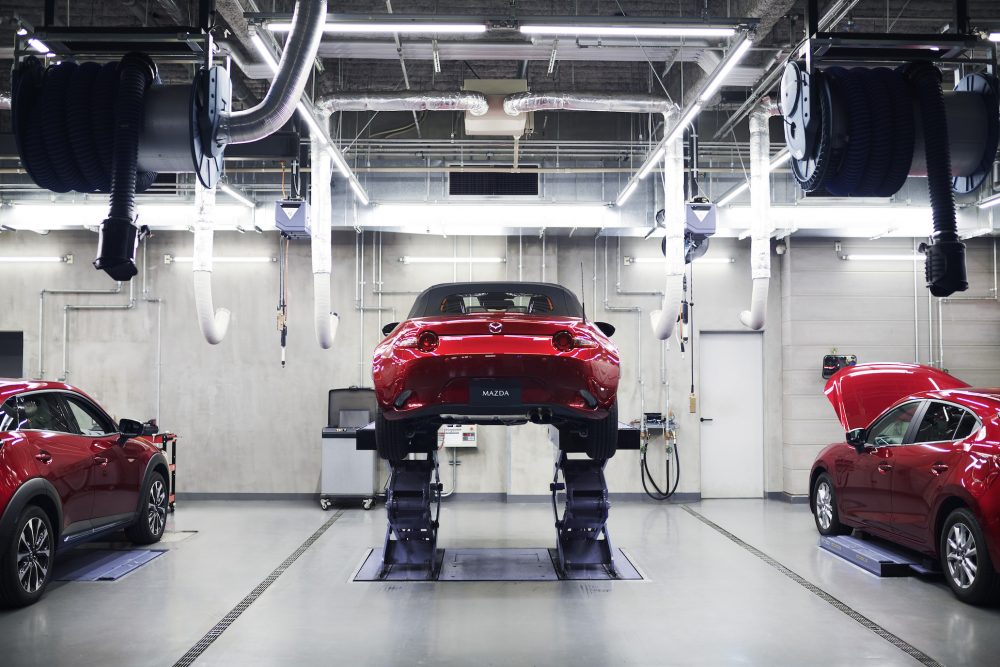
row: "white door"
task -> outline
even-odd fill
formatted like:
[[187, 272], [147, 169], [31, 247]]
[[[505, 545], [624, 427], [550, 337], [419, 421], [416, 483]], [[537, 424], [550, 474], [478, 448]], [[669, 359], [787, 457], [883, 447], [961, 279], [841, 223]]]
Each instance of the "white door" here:
[[757, 333], [703, 333], [700, 337], [700, 392], [701, 492], [703, 498], [759, 498], [764, 496], [762, 335]]

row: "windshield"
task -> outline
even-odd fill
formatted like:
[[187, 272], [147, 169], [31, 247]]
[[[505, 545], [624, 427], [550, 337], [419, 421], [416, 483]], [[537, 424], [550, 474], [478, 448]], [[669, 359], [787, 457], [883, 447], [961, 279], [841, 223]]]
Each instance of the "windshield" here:
[[558, 285], [542, 283], [453, 283], [433, 286], [418, 296], [409, 317], [455, 316], [500, 313], [564, 317], [582, 317], [582, 307], [572, 292]]

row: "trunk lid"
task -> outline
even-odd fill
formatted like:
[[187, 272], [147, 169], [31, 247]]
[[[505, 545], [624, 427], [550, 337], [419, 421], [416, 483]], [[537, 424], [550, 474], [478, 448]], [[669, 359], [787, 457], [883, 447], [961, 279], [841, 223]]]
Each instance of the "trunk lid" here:
[[896, 363], [871, 363], [847, 367], [835, 374], [826, 384], [824, 392], [832, 405], [845, 430], [865, 428], [886, 409], [901, 399], [920, 392], [968, 387], [968, 384], [940, 370], [923, 365]]

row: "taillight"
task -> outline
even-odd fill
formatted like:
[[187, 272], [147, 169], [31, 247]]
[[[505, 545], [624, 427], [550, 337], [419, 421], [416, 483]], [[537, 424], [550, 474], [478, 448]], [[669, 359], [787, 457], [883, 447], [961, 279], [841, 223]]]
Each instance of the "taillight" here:
[[417, 342], [417, 349], [423, 352], [428, 353], [434, 351], [439, 346], [439, 339], [436, 333], [432, 331], [426, 331], [421, 333]]
[[552, 336], [552, 343], [555, 349], [562, 352], [567, 352], [572, 350], [574, 346], [574, 337], [567, 331], [560, 331]]

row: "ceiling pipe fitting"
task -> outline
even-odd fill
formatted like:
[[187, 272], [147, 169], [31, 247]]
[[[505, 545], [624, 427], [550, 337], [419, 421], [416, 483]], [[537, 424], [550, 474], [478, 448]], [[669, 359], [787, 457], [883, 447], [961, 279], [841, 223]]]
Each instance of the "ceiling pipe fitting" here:
[[750, 143], [751, 248], [750, 253], [752, 288], [750, 309], [740, 312], [739, 320], [745, 326], [753, 330], [764, 329], [770, 274], [770, 239], [773, 228], [770, 213], [770, 145], [769, 122], [770, 117], [779, 113], [776, 107], [766, 96], [755, 108], [749, 117]]
[[311, 229], [311, 242], [314, 300], [314, 318], [316, 338], [322, 350], [331, 348], [335, 339], [339, 323], [339, 315], [331, 310], [331, 284], [332, 262], [331, 234], [332, 218], [332, 199], [331, 190], [332, 162], [330, 156], [319, 138], [313, 137], [311, 141], [311, 177], [310, 206], [313, 217]]
[[215, 206], [215, 189], [205, 188], [196, 178], [194, 244], [192, 265], [195, 303], [200, 328], [206, 340], [213, 345], [220, 343], [226, 335], [231, 318], [230, 310], [223, 308], [215, 309], [212, 294], [212, 265], [214, 233], [211, 217]]
[[292, 27], [271, 85], [264, 99], [252, 108], [223, 115], [216, 138], [221, 143], [237, 144], [253, 142], [264, 138], [278, 130], [292, 117], [299, 102], [312, 69], [312, 64], [316, 57], [326, 19], [327, 7], [326, 0], [297, 0], [292, 19]]
[[668, 99], [652, 95], [624, 95], [588, 92], [578, 93], [542, 93], [524, 92], [507, 96], [504, 101], [504, 112], [510, 116], [516, 116], [522, 113], [552, 110], [607, 112], [624, 113], [653, 113], [666, 114], [677, 106]]
[[316, 102], [316, 109], [323, 114], [343, 111], [464, 111], [476, 116], [486, 115], [490, 107], [486, 95], [474, 91], [452, 92], [417, 91], [405, 92], [372, 92], [352, 94], [340, 94], [326, 97]]
[[[665, 145], [663, 180], [665, 220], [666, 230], [664, 246], [665, 260], [665, 285], [660, 309], [652, 312], [650, 317], [654, 335], [660, 340], [668, 340], [673, 333], [683, 297], [683, 280], [685, 268], [685, 245], [684, 236], [687, 213], [684, 192], [684, 137], [682, 131]], [[678, 121], [681, 111], [675, 107], [665, 115], [665, 128], [673, 127]]]

